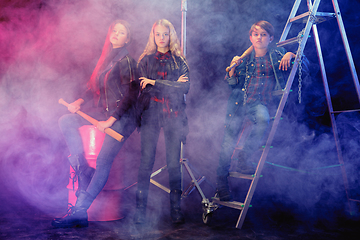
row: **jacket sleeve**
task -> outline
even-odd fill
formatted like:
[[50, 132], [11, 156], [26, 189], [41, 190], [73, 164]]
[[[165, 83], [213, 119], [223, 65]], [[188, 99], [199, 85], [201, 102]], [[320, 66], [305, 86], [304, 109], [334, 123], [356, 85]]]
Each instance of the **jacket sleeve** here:
[[125, 94], [121, 101], [119, 102], [115, 112], [111, 115], [118, 120], [132, 107], [135, 106], [135, 105], [139, 91], [139, 84], [138, 80], [134, 81], [133, 81], [125, 85], [128, 85], [128, 90]]
[[[118, 104], [116, 109], [112, 116], [118, 120], [132, 107], [135, 106], [139, 92], [139, 82], [138, 80], [139, 78], [136, 66], [136, 63], [132, 63], [131, 66], [134, 71], [133, 70], [134, 75], [133, 78], [135, 79], [131, 79], [128, 81], [124, 81], [121, 87], [125, 89], [126, 89], [124, 96]], [[128, 70], [131, 71], [131, 69]]]
[[245, 68], [247, 60], [244, 60], [240, 65], [235, 68], [234, 74], [230, 77], [228, 71], [225, 75], [225, 76], [224, 80], [228, 82], [229, 87], [233, 89], [234, 88], [243, 87], [239, 85], [244, 82], [240, 80], [245, 79]]
[[[174, 75], [177, 79], [171, 80], [155, 80], [155, 83], [154, 88], [164, 92], [173, 93], [175, 92], [183, 94], [187, 94], [190, 88], [189, 68], [188, 67], [186, 60], [180, 57], [178, 73]], [[176, 80], [181, 76], [182, 75], [189, 78], [187, 82], [180, 82]]]
[[147, 74], [147, 64], [148, 66], [147, 56], [145, 56], [138, 64], [138, 71], [139, 77], [148, 77]]
[[81, 96], [81, 97], [84, 101], [84, 103], [86, 103], [94, 99], [94, 94], [90, 88], [88, 88]]
[[236, 78], [234, 73], [231, 78], [229, 75], [229, 73], [226, 73], [225, 78], [224, 78], [228, 83], [230, 87], [233, 87], [238, 84], [238, 83], [237, 76]]

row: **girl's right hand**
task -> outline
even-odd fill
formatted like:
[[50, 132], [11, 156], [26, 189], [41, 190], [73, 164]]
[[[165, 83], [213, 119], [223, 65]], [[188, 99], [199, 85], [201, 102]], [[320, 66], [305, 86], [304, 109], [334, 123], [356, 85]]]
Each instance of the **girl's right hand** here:
[[105, 132], [105, 129], [108, 128], [110, 128], [115, 122], [116, 120], [117, 119], [111, 116], [108, 120], [104, 121], [99, 121], [96, 127], [98, 127], [96, 128], [102, 132]]
[[68, 105], [68, 109], [71, 113], [75, 113], [80, 110], [80, 107], [84, 100], [83, 99], [79, 99], [73, 102]]

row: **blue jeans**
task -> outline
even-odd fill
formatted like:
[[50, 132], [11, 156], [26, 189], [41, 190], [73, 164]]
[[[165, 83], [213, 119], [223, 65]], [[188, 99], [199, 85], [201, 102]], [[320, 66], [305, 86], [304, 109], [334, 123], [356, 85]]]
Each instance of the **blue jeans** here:
[[[124, 136], [124, 140], [120, 142], [106, 134], [102, 147], [96, 161], [96, 169], [93, 177], [86, 191], [95, 198], [100, 192], [106, 184], [113, 161], [122, 147], [126, 140], [136, 128], [135, 120], [129, 110], [121, 119], [115, 122], [111, 128], [112, 129]], [[77, 114], [66, 114], [59, 119], [59, 124], [69, 148], [71, 155], [79, 154], [83, 154], [83, 146], [81, 137], [78, 128], [84, 125], [89, 125], [90, 123]], [[99, 120], [103, 120], [107, 119], [104, 114], [98, 114], [98, 117], [93, 117]]]
[[220, 153], [219, 164], [217, 170], [217, 175], [221, 177], [226, 177], [228, 176], [231, 163], [231, 158], [239, 136], [240, 132], [244, 126], [244, 122], [247, 117], [252, 123], [251, 130], [249, 135], [245, 142], [242, 150], [245, 156], [249, 156], [253, 153], [260, 147], [261, 141], [268, 126], [270, 118], [269, 112], [268, 108], [264, 105], [260, 103], [254, 103], [250, 104], [247, 104], [238, 111], [234, 117], [237, 120], [236, 124], [230, 124], [231, 127], [225, 128], [224, 136]]
[[166, 154], [167, 170], [168, 168], [170, 190], [181, 190], [180, 154], [181, 148], [181, 123], [179, 118], [163, 118], [156, 107], [151, 107], [152, 103], [149, 109], [145, 110], [142, 115], [141, 128], [141, 160], [138, 175], [138, 190], [148, 191], [150, 178], [154, 164], [157, 144], [161, 128], [163, 129], [165, 140]]

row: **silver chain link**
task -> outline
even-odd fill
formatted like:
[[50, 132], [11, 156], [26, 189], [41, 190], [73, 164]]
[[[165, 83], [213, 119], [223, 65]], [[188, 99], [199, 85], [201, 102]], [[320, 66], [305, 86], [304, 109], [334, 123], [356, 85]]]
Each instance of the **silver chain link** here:
[[[298, 98], [299, 104], [301, 104], [302, 96], [302, 57], [301, 55], [298, 59], [299, 63], [298, 62], [299, 70], [298, 87]], [[305, 28], [298, 34], [297, 38], [299, 45], [299, 47], [297, 53], [301, 52], [301, 42], [304, 36]]]
[[[298, 88], [298, 99], [299, 103], [301, 103], [302, 95], [302, 56], [300, 56], [299, 61], [299, 65], [298, 63], [299, 69]], [[248, 63], [246, 66], [246, 75], [244, 85], [244, 98], [243, 105], [245, 105], [247, 100], [247, 95], [248, 77], [249, 79], [248, 70]], [[298, 34], [297, 38], [299, 45], [298, 52], [300, 52], [301, 48], [301, 42], [304, 35], [305, 29], [304, 29]], [[276, 51], [282, 55], [280, 51], [274, 50]]]
[[299, 104], [301, 104], [302, 94], [302, 59], [300, 59], [299, 62], [299, 71], [298, 86], [298, 98]]
[[247, 100], [247, 89], [249, 76], [248, 69], [248, 62], [246, 65], [246, 73], [244, 85], [244, 96], [243, 105], [245, 105]]

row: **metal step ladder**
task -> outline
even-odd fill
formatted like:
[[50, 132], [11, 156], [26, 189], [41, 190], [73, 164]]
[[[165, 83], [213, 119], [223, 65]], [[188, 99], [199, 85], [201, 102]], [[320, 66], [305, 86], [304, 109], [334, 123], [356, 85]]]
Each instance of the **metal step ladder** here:
[[[217, 209], [219, 205], [242, 210], [235, 227], [241, 229], [253, 196], [269, 151], [289, 94], [303, 54], [303, 52], [311, 30], [312, 30], [315, 40], [321, 71], [328, 107], [330, 114], [332, 127], [338, 156], [342, 169], [343, 178], [347, 196], [349, 201], [351, 200], [348, 194], [348, 183], [344, 166], [335, 120], [334, 115], [343, 111], [333, 111], [330, 93], [323, 60], [316, 24], [326, 21], [326, 20], [336, 18], [338, 23], [345, 49], [357, 94], [360, 103], [360, 98], [359, 83], [351, 53], [347, 39], [337, 0], [332, 0], [334, 9], [334, 13], [317, 12], [321, 0], [315, 0], [313, 4], [311, 0], [307, 0], [308, 11], [300, 15], [296, 15], [302, 0], [295, 0], [295, 2], [288, 19], [281, 37], [277, 46], [283, 46], [295, 43], [299, 44], [293, 66], [290, 73], [280, 102], [267, 140], [254, 175], [247, 175], [231, 172], [229, 177], [233, 177], [251, 180], [251, 183], [245, 199], [244, 203], [234, 201], [228, 202], [221, 201], [215, 196], [212, 202], [204, 209], [203, 218], [203, 222], [207, 223], [213, 211]], [[290, 28], [293, 23], [305, 24], [304, 28], [295, 38], [287, 39]]]
[[311, 29], [312, 31], [317, 51], [320, 68], [329, 112], [338, 158], [341, 168], [345, 190], [348, 201], [349, 210], [351, 213], [351, 202], [355, 201], [359, 202], [359, 200], [351, 199], [349, 193], [349, 186], [345, 168], [341, 146], [339, 141], [338, 130], [336, 124], [335, 117], [338, 113], [360, 111], [359, 109], [334, 111], [326, 73], [319, 37], [317, 28], [317, 24], [330, 19], [336, 18], [343, 43], [349, 66], [353, 80], [353, 82], [357, 95], [359, 103], [360, 101], [360, 90], [358, 78], [348, 41], [343, 22], [339, 6], [337, 0], [332, 0], [332, 2], [334, 13], [318, 12], [318, 8], [320, 4], [321, 0], [315, 0], [313, 3], [311, 0], [307, 0], [308, 11], [300, 15], [296, 16], [295, 15], [300, 5], [301, 0], [296, 0], [278, 44], [278, 46], [284, 46], [296, 42], [299, 37], [297, 37], [286, 40], [290, 29], [293, 23], [302, 23], [306, 22], [306, 25], [302, 33], [302, 40], [299, 47], [298, 53], [304, 48]]

